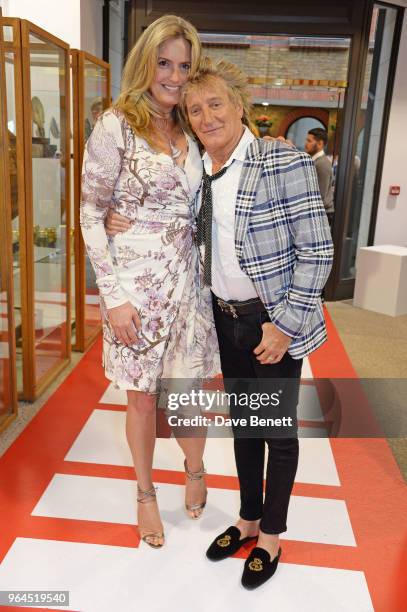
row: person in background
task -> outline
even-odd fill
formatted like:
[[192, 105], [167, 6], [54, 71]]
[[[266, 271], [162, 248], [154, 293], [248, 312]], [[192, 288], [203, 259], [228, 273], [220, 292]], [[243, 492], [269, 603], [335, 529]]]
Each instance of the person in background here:
[[104, 108], [103, 105], [103, 101], [102, 97], [98, 97], [93, 100], [90, 108], [91, 116], [91, 121], [88, 116], [85, 120], [85, 142], [87, 141], [99, 116], [103, 113]]
[[326, 130], [319, 128], [314, 128], [309, 131], [307, 135], [304, 147], [306, 152], [311, 156], [314, 162], [317, 174], [318, 182], [321, 195], [330, 226], [332, 228], [334, 213], [334, 201], [333, 178], [332, 164], [326, 155], [324, 149], [327, 143], [328, 139]]

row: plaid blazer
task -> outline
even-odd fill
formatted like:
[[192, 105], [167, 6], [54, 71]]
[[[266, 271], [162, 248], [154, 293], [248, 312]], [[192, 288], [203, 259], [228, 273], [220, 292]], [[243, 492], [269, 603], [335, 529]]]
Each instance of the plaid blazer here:
[[329, 225], [320, 194], [314, 164], [310, 156], [279, 141], [267, 141], [257, 139], [249, 145], [239, 184], [235, 212], [235, 248], [240, 267], [249, 276], [273, 323], [282, 331], [293, 338], [287, 352], [294, 358], [303, 358], [322, 344], [326, 339], [326, 330], [320, 295], [331, 270], [333, 259], [333, 247]]

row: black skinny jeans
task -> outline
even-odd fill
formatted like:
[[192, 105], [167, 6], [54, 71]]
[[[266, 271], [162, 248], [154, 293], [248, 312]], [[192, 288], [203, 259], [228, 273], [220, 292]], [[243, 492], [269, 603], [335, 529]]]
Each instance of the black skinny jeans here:
[[[234, 431], [234, 451], [240, 487], [241, 504], [240, 517], [246, 520], [260, 520], [260, 528], [264, 533], [277, 534], [287, 531], [286, 522], [290, 497], [297, 469], [299, 449], [296, 424], [294, 430], [290, 428], [290, 437], [238, 437]], [[220, 350], [222, 373], [225, 380], [225, 391], [232, 394], [236, 389], [236, 379], [242, 378], [249, 379], [295, 379], [290, 382], [290, 413], [296, 416], [302, 359], [294, 360], [287, 352], [279, 363], [267, 365], [259, 364], [252, 350], [260, 343], [262, 336], [261, 324], [269, 320], [266, 312], [240, 316], [236, 319], [222, 312], [214, 297], [213, 309]], [[268, 447], [268, 455], [265, 498], [263, 502], [263, 480], [266, 443]], [[231, 417], [241, 416], [241, 407], [230, 404]]]

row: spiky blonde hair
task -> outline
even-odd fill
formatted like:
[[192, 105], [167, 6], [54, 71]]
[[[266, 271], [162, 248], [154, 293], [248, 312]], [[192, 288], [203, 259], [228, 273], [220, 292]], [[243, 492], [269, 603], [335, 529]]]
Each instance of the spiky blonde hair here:
[[189, 125], [186, 102], [187, 94], [194, 90], [197, 90], [216, 85], [217, 79], [222, 79], [226, 85], [228, 93], [232, 102], [242, 106], [243, 110], [242, 122], [251, 129], [253, 128], [250, 116], [251, 108], [250, 95], [247, 84], [247, 77], [239, 67], [232, 63], [222, 59], [214, 60], [206, 56], [201, 59], [197, 72], [191, 75], [183, 89], [181, 100], [179, 106], [181, 113], [186, 124]]

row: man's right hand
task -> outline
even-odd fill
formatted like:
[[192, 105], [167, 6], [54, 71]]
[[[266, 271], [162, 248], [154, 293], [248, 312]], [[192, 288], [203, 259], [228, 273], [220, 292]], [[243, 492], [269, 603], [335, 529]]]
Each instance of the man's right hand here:
[[274, 137], [268, 136], [270, 135], [266, 135], [262, 137], [264, 141], [265, 140], [272, 141], [277, 140], [286, 144], [292, 147], [296, 148], [294, 143], [291, 140], [287, 139], [286, 139], [282, 136]]
[[137, 310], [129, 301], [119, 306], [107, 309], [108, 316], [115, 338], [127, 346], [135, 343], [139, 339], [135, 330], [141, 330], [141, 321]]
[[129, 219], [117, 213], [110, 209], [105, 219], [105, 226], [106, 234], [110, 236], [114, 236], [119, 233], [124, 232], [131, 228], [131, 223]]

